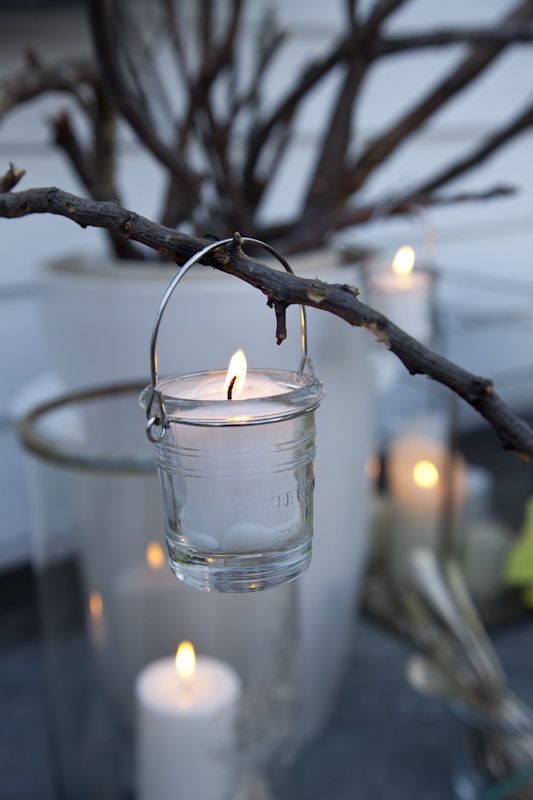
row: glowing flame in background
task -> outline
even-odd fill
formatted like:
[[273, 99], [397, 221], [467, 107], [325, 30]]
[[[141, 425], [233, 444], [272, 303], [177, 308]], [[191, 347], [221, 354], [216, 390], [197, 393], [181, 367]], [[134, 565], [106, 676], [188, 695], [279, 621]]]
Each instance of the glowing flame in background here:
[[421, 460], [414, 465], [413, 472], [413, 482], [419, 487], [423, 489], [433, 489], [439, 482], [439, 472], [436, 466], [431, 461], [425, 460]]
[[414, 268], [416, 259], [415, 250], [409, 245], [402, 245], [397, 251], [392, 261], [391, 268], [395, 274], [403, 277], [410, 275]]
[[165, 558], [163, 549], [159, 543], [155, 541], [152, 541], [148, 543], [146, 550], [146, 563], [149, 568], [153, 570], [158, 570], [162, 568], [165, 562]]
[[94, 619], [100, 619], [103, 614], [103, 602], [102, 595], [96, 591], [92, 591], [89, 597], [89, 610], [90, 616]]

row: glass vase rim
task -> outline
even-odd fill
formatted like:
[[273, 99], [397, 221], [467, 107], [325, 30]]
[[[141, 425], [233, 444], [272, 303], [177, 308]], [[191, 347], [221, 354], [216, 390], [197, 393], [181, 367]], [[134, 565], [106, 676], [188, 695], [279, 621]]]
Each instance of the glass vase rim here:
[[[166, 417], [170, 423], [214, 427], [229, 427], [255, 425], [282, 421], [316, 409], [325, 396], [324, 387], [320, 380], [307, 372], [253, 367], [248, 369], [247, 376], [264, 376], [283, 384], [287, 387], [286, 391], [274, 395], [232, 400], [222, 399], [212, 399], [184, 398], [165, 392], [171, 383], [179, 380], [192, 381], [204, 379], [208, 377], [225, 377], [228, 369], [208, 370], [164, 377], [158, 381], [156, 388], [160, 393]], [[139, 395], [139, 404], [145, 409], [153, 388], [149, 384]], [[231, 402], [231, 415], [228, 415], [229, 405]], [[254, 413], [250, 414], [253, 406]]]

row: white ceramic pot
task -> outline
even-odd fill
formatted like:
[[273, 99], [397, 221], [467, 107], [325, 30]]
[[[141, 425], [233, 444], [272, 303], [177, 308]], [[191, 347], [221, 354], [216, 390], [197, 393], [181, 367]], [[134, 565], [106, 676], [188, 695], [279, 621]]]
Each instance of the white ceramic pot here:
[[[303, 699], [302, 732], [306, 739], [318, 731], [330, 714], [346, 661], [347, 649], [354, 621], [355, 605], [368, 541], [368, 493], [363, 464], [372, 447], [372, 418], [373, 396], [367, 358], [367, 337], [331, 315], [311, 309], [308, 316], [310, 354], [317, 374], [326, 386], [327, 396], [317, 413], [317, 439], [314, 554], [311, 567], [299, 584], [299, 668]], [[116, 263], [90, 264], [68, 258], [49, 266], [43, 278], [43, 323], [56, 373], [65, 388], [84, 387], [146, 376], [148, 382], [150, 332], [161, 297], [175, 270], [166, 267]], [[261, 293], [237, 279], [202, 266], [188, 274], [168, 307], [160, 333], [159, 362], [161, 374], [175, 374], [224, 367], [232, 353], [242, 345], [252, 366], [296, 369], [300, 358], [297, 308], [288, 309], [288, 339], [281, 348], [275, 345], [275, 318]], [[334, 266], [332, 253], [319, 253], [290, 261], [297, 274], [335, 282], [356, 282], [353, 270]], [[234, 635], [222, 636], [212, 619], [212, 637], [200, 634], [205, 651], [228, 658], [227, 647], [221, 643]], [[234, 664], [243, 671], [253, 671], [253, 665]], [[249, 648], [243, 648], [242, 658], [251, 659]], [[268, 591], [258, 605], [269, 604]], [[145, 423], [139, 408], [139, 427]], [[238, 629], [239, 620], [235, 617], [232, 624]]]

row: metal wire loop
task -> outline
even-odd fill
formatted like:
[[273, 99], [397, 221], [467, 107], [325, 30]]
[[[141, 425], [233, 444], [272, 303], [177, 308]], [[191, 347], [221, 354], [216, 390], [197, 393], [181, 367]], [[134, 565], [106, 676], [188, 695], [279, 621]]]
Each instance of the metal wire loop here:
[[[159, 305], [152, 333], [150, 347], [151, 383], [151, 395], [146, 407], [147, 426], [146, 430], [148, 438], [153, 442], [161, 441], [168, 426], [161, 395], [157, 388], [158, 378], [157, 343], [160, 325], [166, 306], [179, 283], [192, 266], [201, 261], [204, 257], [218, 248], [230, 245], [237, 242], [241, 245], [252, 244], [264, 249], [277, 259], [288, 273], [295, 274], [286, 259], [269, 244], [260, 240], [250, 237], [241, 237], [237, 235], [235, 237], [219, 240], [208, 245], [196, 253], [181, 267], [168, 286]], [[302, 355], [298, 371], [313, 374], [313, 366], [308, 354], [306, 307], [300, 305], [300, 323]]]

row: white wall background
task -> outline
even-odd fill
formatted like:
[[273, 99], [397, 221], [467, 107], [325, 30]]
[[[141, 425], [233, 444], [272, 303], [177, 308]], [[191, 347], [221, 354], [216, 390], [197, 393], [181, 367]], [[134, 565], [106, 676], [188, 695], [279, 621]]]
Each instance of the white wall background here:
[[[476, 277], [467, 288], [445, 283], [443, 294], [451, 308], [475, 309], [488, 308], [518, 309], [522, 321], [509, 329], [508, 319], [492, 329], [449, 336], [450, 354], [468, 367], [490, 375], [517, 366], [525, 379], [503, 382], [503, 393], [521, 402], [528, 399], [532, 363], [533, 322], [531, 318], [533, 230], [533, 134], [530, 129], [484, 165], [450, 187], [450, 191], [483, 189], [499, 183], [516, 184], [521, 190], [515, 197], [482, 204], [436, 210], [431, 214], [439, 234], [439, 263], [445, 274], [466, 269]], [[31, 379], [46, 371], [47, 355], [40, 332], [37, 305], [37, 279], [41, 265], [49, 258], [69, 252], [103, 252], [104, 240], [99, 231], [83, 230], [63, 219], [37, 216], [13, 221], [0, 221], [0, 506], [3, 515], [0, 530], [0, 563], [14, 563], [27, 555], [27, 522], [21, 462], [11, 421], [13, 400]], [[369, 199], [410, 184], [472, 147], [491, 130], [532, 101], [533, 46], [518, 45], [508, 49], [476, 83], [447, 106], [376, 173], [364, 195]], [[387, 58], [374, 69], [364, 88], [357, 126], [360, 144], [378, 133], [464, 55], [462, 46]], [[19, 66], [24, 47], [31, 44], [49, 59], [90, 50], [82, 7], [0, 13], [0, 76]], [[71, 191], [80, 191], [63, 158], [49, 145], [48, 116], [63, 103], [60, 98], [41, 100], [13, 114], [0, 129], [0, 168], [12, 160], [29, 171], [22, 187], [54, 184]], [[291, 42], [277, 62], [268, 87], [272, 97], [280, 93], [305, 60], [327, 48], [343, 24], [342, 1], [325, 3], [320, 0], [282, 0], [274, 5], [282, 24], [292, 32]], [[296, 139], [280, 177], [269, 196], [265, 216], [272, 218], [294, 211], [305, 185], [305, 170], [311, 161], [337, 77], [333, 76], [316, 90], [298, 119]], [[492, 24], [516, 5], [508, 0], [448, 0], [412, 0], [390, 21], [389, 30], [396, 33], [441, 26]], [[158, 213], [162, 177], [156, 163], [139, 149], [126, 130], [120, 166], [120, 179], [127, 205], [150, 216]], [[400, 244], [420, 234], [411, 223], [393, 222], [352, 232], [348, 238], [358, 242]], [[487, 287], [487, 274], [518, 282], [512, 294]], [[252, 31], [264, 3], [254, 0], [247, 16]], [[520, 395], [512, 394], [519, 383]]]

